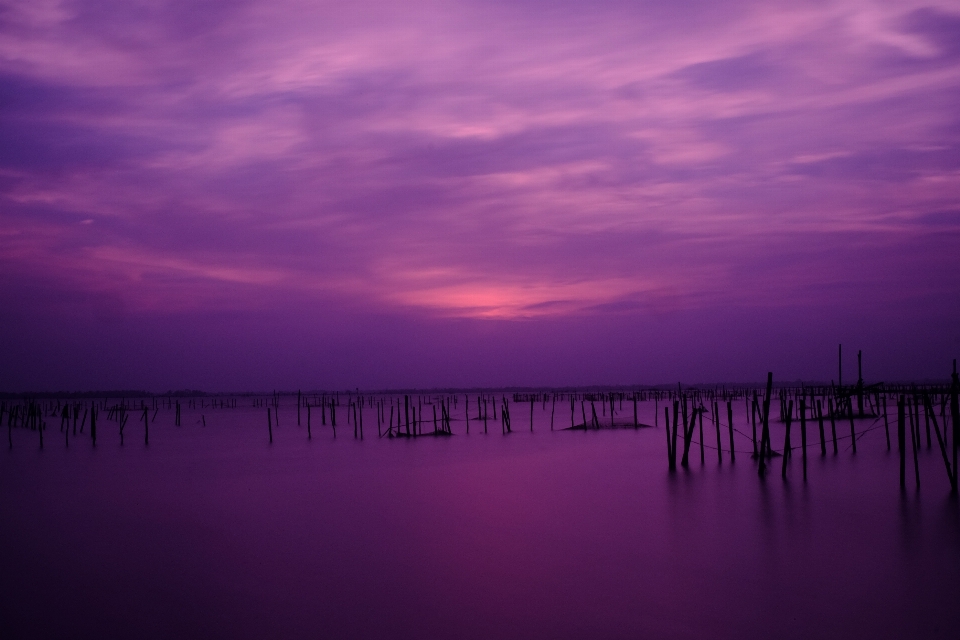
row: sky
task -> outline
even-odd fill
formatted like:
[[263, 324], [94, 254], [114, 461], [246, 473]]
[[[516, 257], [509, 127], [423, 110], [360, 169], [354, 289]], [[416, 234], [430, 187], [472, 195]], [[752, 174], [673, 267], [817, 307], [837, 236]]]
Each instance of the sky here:
[[780, 380], [829, 380], [837, 376], [837, 344], [844, 344], [846, 380], [855, 370], [855, 351], [864, 351], [864, 377], [869, 381], [946, 378], [960, 343], [960, 2], [538, 1], [365, 2], [104, 0], [0, 2], [0, 390], [185, 389], [228, 390], [542, 386], [762, 381], [769, 370]]

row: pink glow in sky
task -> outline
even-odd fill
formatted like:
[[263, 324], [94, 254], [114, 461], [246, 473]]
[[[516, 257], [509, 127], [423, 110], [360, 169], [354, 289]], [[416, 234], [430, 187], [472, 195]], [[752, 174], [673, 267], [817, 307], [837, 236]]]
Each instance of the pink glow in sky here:
[[0, 388], [11, 390], [77, 388], [325, 388], [463, 385], [543, 385], [761, 379], [769, 368], [791, 378], [831, 378], [837, 342], [867, 351], [874, 378], [943, 377], [960, 346], [960, 1], [948, 2], [366, 2], [0, 1]]

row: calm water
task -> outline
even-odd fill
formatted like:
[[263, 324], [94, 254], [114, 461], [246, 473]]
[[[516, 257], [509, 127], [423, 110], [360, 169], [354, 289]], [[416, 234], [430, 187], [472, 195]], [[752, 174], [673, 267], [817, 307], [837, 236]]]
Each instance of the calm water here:
[[[915, 492], [911, 465], [907, 493], [900, 494], [896, 453], [887, 453], [882, 427], [863, 436], [853, 456], [843, 441], [838, 456], [810, 447], [809, 480], [804, 484], [796, 454], [786, 483], [780, 479], [780, 460], [762, 483], [747, 452], [718, 466], [715, 450], [707, 449], [704, 466], [696, 448], [689, 471], [667, 472], [664, 429], [551, 433], [548, 413], [536, 408], [534, 433], [529, 432], [529, 412], [514, 408], [514, 433], [505, 437], [491, 420], [488, 436], [472, 421], [470, 436], [457, 421], [452, 438], [377, 439], [374, 410], [366, 409], [364, 442], [355, 441], [341, 413], [337, 440], [315, 417], [312, 442], [297, 425], [295, 406], [282, 407], [272, 446], [267, 442], [265, 409], [184, 411], [183, 427], [173, 427], [173, 412], [160, 411], [145, 449], [142, 424], [131, 414], [121, 449], [115, 423], [100, 420], [97, 449], [78, 436], [67, 450], [51, 417], [43, 452], [33, 431], [14, 430], [14, 450], [0, 452], [0, 585], [3, 637], [77, 637], [692, 638], [718, 637], [839, 638], [960, 638], [960, 521], [936, 447], [920, 452], [922, 490]], [[653, 405], [641, 406], [641, 420], [653, 422]], [[780, 448], [783, 426], [775, 427], [774, 444]], [[738, 449], [751, 446], [738, 435]]]

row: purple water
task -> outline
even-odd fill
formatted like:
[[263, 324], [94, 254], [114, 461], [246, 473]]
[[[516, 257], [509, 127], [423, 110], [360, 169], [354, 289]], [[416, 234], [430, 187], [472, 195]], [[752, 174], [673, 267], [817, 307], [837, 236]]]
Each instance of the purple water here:
[[[765, 482], [758, 479], [748, 440], [737, 435], [738, 459], [718, 464], [715, 449], [693, 450], [689, 469], [668, 473], [662, 419], [659, 429], [550, 432], [548, 409], [537, 404], [533, 434], [526, 405], [515, 405], [512, 434], [505, 436], [491, 419], [487, 436], [473, 420], [470, 435], [455, 421], [453, 438], [377, 439], [375, 412], [365, 409], [365, 440], [357, 441], [341, 413], [336, 441], [314, 413], [312, 441], [296, 422], [296, 407], [282, 407], [272, 446], [267, 441], [265, 408], [184, 411], [183, 427], [173, 427], [173, 411], [160, 411], [145, 448], [142, 425], [132, 413], [121, 449], [115, 423], [101, 420], [96, 450], [84, 434], [65, 447], [56, 419], [49, 419], [44, 450], [39, 451], [36, 431], [14, 430], [14, 448], [0, 453], [0, 585], [3, 637], [637, 638], [773, 637], [784, 638], [956, 638], [960, 632], [960, 521], [936, 443], [920, 450], [921, 490], [915, 491], [911, 458], [906, 493], [899, 489], [898, 454], [887, 451], [882, 426], [860, 438], [855, 456], [841, 440], [839, 454], [821, 458], [818, 444], [809, 448], [809, 480], [803, 483], [798, 452], [783, 482], [778, 458]], [[653, 422], [653, 403], [640, 405], [641, 421]], [[735, 405], [738, 428], [746, 430], [743, 408]], [[781, 446], [784, 426], [776, 425], [772, 441]]]

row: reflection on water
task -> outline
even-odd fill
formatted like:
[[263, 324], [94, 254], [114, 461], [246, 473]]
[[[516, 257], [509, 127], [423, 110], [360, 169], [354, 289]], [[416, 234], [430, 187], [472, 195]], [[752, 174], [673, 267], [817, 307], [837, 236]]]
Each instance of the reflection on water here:
[[780, 460], [762, 481], [744, 443], [735, 463], [691, 455], [690, 468], [668, 473], [662, 431], [549, 432], [549, 413], [537, 412], [534, 433], [466, 435], [456, 422], [452, 438], [354, 440], [350, 430], [314, 426], [312, 441], [290, 416], [282, 416], [270, 446], [260, 409], [206, 414], [206, 428], [186, 414], [180, 429], [161, 414], [151, 431], [149, 449], [132, 436], [123, 448], [107, 423], [94, 451], [84, 439], [38, 451], [29, 431], [15, 434], [14, 450], [0, 454], [0, 584], [4, 625], [14, 636], [261, 637], [633, 637], [903, 637], [954, 638], [960, 617], [960, 516], [935, 449], [921, 450], [922, 491], [899, 489], [897, 456], [887, 452], [882, 431], [863, 436], [856, 454], [809, 451], [809, 481], [803, 482], [799, 454], [790, 461], [786, 483], [780, 476]]

